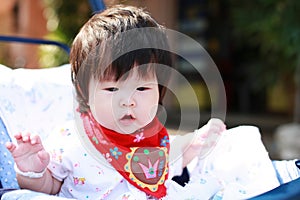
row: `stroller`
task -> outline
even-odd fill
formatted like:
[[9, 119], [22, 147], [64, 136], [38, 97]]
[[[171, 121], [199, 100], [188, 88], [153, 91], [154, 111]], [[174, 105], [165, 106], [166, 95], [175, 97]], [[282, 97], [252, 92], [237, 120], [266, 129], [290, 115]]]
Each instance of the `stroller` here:
[[[2, 144], [0, 149], [1, 155], [0, 161], [2, 174], [6, 174], [6, 176], [1, 175], [1, 181], [2, 193], [5, 193], [5, 199], [14, 199], [15, 195], [26, 195], [29, 200], [43, 194], [25, 190], [19, 190], [19, 186], [17, 185], [13, 168], [13, 160], [3, 145], [3, 141], [12, 140], [10, 134], [18, 130], [30, 129], [39, 133], [43, 139], [47, 138], [49, 133], [59, 122], [68, 120], [73, 118], [72, 107], [68, 102], [73, 101], [72, 87], [70, 79], [66, 80], [62, 77], [71, 77], [65, 74], [70, 74], [70, 66], [67, 64], [65, 65], [50, 69], [29, 70], [23, 69], [12, 70], [4, 66], [0, 66], [0, 71], [1, 83], [0, 87], [1, 91], [0, 123], [1, 139]], [[254, 199], [295, 199], [300, 196], [299, 184], [300, 180], [299, 178], [287, 183], [281, 182], [282, 186], [253, 198]], [[32, 38], [27, 38], [4, 36], [0, 36], [0, 41], [11, 42], [17, 42], [58, 46], [63, 49], [67, 54], [70, 51], [68, 46], [59, 42]], [[185, 168], [181, 176], [174, 177], [173, 180], [183, 185], [189, 181], [189, 170]], [[90, 0], [91, 6], [95, 12], [105, 9], [103, 1]], [[274, 168], [278, 169], [277, 161], [274, 161]], [[33, 113], [30, 122], [27, 117]], [[56, 95], [51, 95], [51, 91], [55, 91]], [[19, 112], [22, 111], [24, 115], [20, 117]], [[52, 198], [65, 199], [57, 197], [49, 197], [50, 200]], [[20, 80], [24, 80], [24, 76], [26, 80], [26, 84]], [[295, 162], [299, 167], [299, 160]], [[43, 121], [48, 123], [39, 123]]]

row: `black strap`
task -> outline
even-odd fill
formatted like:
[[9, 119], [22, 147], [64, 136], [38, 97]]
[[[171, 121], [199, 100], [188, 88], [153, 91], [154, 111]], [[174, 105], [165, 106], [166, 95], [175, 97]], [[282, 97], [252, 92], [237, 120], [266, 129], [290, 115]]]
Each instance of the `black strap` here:
[[187, 168], [186, 166], [183, 170], [181, 175], [179, 176], [175, 176], [171, 179], [176, 182], [182, 186], [184, 186], [189, 182], [190, 178], [190, 176]]
[[299, 170], [300, 168], [300, 160], [297, 160], [295, 163], [298, 168]]

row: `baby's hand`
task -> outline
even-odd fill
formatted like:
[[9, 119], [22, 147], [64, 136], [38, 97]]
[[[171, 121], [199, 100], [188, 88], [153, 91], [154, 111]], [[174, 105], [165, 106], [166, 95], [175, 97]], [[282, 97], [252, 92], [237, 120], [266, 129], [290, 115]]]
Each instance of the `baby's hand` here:
[[50, 160], [50, 156], [48, 152], [46, 152], [43, 146], [40, 138], [38, 135], [34, 135], [29, 133], [19, 133], [15, 135], [14, 136], [17, 142], [17, 145], [13, 143], [9, 142], [6, 143], [6, 147], [11, 153], [17, 166], [20, 170], [24, 172], [28, 172], [29, 171], [38, 173], [43, 171], [47, 166], [48, 165]]
[[222, 120], [215, 118], [213, 118], [209, 120], [207, 124], [200, 129], [195, 131], [196, 135], [196, 138], [192, 144], [192, 146], [200, 151], [198, 155], [199, 158], [203, 158], [209, 153], [210, 153], [217, 143], [220, 137], [222, 132], [226, 130], [226, 126]]
[[212, 149], [213, 149], [220, 137], [222, 132], [226, 130], [226, 126], [222, 120], [214, 118], [213, 118], [209, 120], [207, 124], [202, 127], [194, 132], [195, 136], [194, 138], [185, 150], [184, 155], [183, 153], [184, 166], [190, 162], [197, 156], [201, 159], [202, 158], [203, 158], [210, 153]]

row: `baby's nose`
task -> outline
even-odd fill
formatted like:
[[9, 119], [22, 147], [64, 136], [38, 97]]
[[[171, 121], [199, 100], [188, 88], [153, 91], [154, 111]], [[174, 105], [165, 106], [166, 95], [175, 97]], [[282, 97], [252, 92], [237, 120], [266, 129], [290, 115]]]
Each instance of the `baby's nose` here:
[[135, 101], [131, 98], [126, 99], [122, 100], [121, 101], [121, 106], [124, 107], [135, 107], [136, 105]]

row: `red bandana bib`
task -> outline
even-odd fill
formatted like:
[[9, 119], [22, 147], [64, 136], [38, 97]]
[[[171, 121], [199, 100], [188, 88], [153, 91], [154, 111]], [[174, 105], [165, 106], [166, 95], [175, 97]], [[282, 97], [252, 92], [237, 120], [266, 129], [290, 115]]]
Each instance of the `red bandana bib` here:
[[164, 184], [168, 177], [168, 159], [170, 145], [169, 144], [169, 137], [166, 130], [156, 117], [152, 122], [142, 129], [139, 130], [132, 134], [121, 134], [103, 127], [95, 120], [91, 112], [81, 114], [85, 131], [90, 141], [99, 152], [106, 157], [106, 159], [126, 180], [139, 189], [150, 195], [159, 198], [166, 196], [166, 188]]

